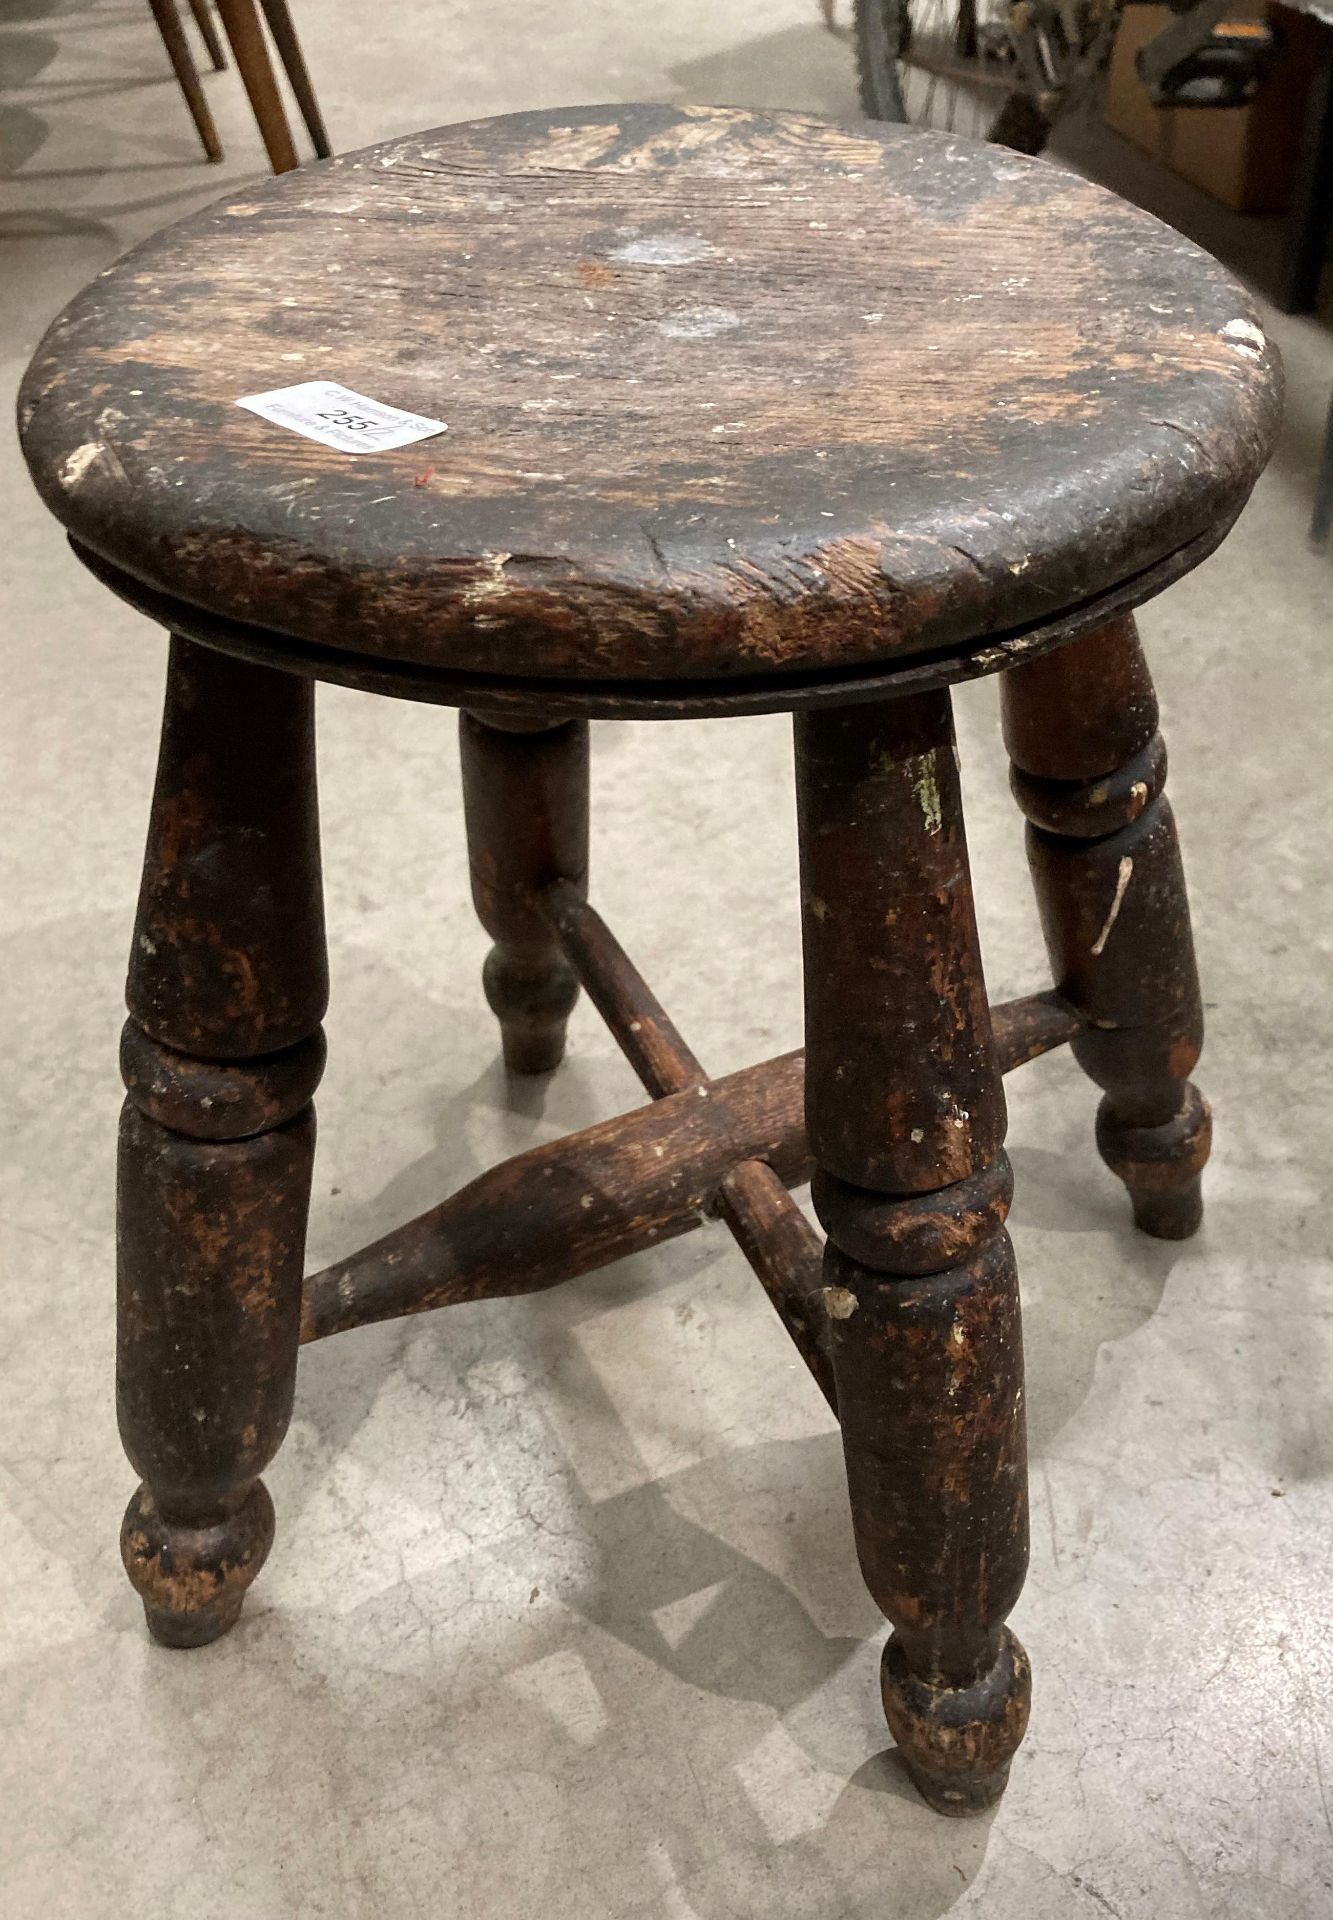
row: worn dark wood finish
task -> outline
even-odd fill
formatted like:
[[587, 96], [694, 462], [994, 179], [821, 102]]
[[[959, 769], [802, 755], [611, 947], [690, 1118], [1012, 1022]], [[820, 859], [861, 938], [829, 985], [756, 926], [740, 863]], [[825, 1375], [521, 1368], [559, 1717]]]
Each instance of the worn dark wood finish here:
[[795, 1053], [659, 1100], [563, 1140], [547, 1143], [486, 1172], [438, 1207], [307, 1282], [304, 1338], [315, 1339], [365, 1323], [466, 1301], [542, 1290], [694, 1228], [705, 1216], [722, 1179], [739, 1162], [762, 1157], [786, 1185], [806, 1179], [810, 1170], [801, 1105], [802, 1061]]
[[[780, 1206], [769, 1173], [784, 1188], [808, 1179], [813, 1168], [804, 1122], [804, 1050], [798, 1050], [715, 1082], [690, 1074], [647, 1106], [526, 1154], [484, 1174], [448, 1201], [307, 1282], [306, 1340], [367, 1322], [462, 1302], [542, 1289], [691, 1229], [713, 1214], [727, 1221], [802, 1351], [817, 1373], [801, 1324], [807, 1322], [810, 1261], [821, 1249], [793, 1202]], [[1071, 1038], [1071, 1023], [1047, 1021], [1048, 995], [994, 1007], [995, 1055], [1004, 1072]], [[583, 1242], [573, 1251], [541, 1213], [540, 1194], [547, 1179], [597, 1193], [600, 1207]], [[179, 1065], [136, 1053], [134, 1071], [143, 1093], [167, 1113]], [[488, 1237], [481, 1224], [487, 1214], [522, 1223], [523, 1242]], [[969, 1201], [970, 1189], [963, 1185], [941, 1200], [942, 1229]], [[644, 1190], [642, 1168], [660, 1173], [662, 1186]], [[222, 1099], [211, 1076], [203, 1082], [216, 1106]], [[903, 1214], [904, 1232], [915, 1216]]]
[[273, 1508], [258, 1476], [283, 1439], [294, 1389], [306, 1217], [314, 1148], [313, 1096], [324, 1061], [320, 1023], [327, 998], [315, 795], [312, 688], [305, 681], [233, 660], [179, 639], [172, 642], [160, 758], [126, 992], [131, 1016], [121, 1048], [127, 1097], [122, 1121], [118, 1189], [118, 1409], [124, 1446], [143, 1483], [131, 1501], [121, 1537], [125, 1563], [155, 1637], [173, 1646], [203, 1645], [231, 1627], [272, 1539]]
[[1005, 1111], [992, 1047], [991, 1022], [975, 946], [948, 695], [936, 694], [797, 720], [797, 781], [801, 801], [802, 897], [807, 986], [806, 1035], [811, 1148], [819, 1167], [855, 1184], [901, 1193], [931, 1191], [963, 1178], [994, 1155], [1004, 1137]]
[[569, 882], [562, 882], [549, 889], [542, 900], [544, 909], [561, 942], [565, 954], [643, 1085], [654, 1098], [707, 1082], [708, 1075], [604, 921]]
[[254, 0], [216, 0], [229, 45], [253, 112], [273, 173], [282, 174], [297, 169], [298, 159]]
[[987, 634], [984, 643], [966, 651], [941, 653], [880, 668], [826, 674], [661, 682], [580, 682], [463, 675], [355, 655], [214, 615], [153, 590], [74, 539], [70, 544], [81, 561], [112, 592], [159, 625], [235, 655], [361, 691], [432, 704], [465, 707], [493, 726], [540, 729], [568, 718], [669, 720], [799, 711], [871, 702], [959, 683], [991, 674], [1105, 626], [1110, 617], [1141, 604], [1209, 556], [1229, 531], [1229, 522], [1221, 522], [1168, 558], [1056, 618], [1005, 634]]
[[824, 1246], [788, 1193], [778, 1173], [766, 1161], [750, 1159], [733, 1168], [719, 1184], [712, 1210], [726, 1223], [832, 1410], [837, 1413], [836, 1387], [824, 1337], [824, 1318], [820, 1293]]
[[227, 63], [225, 52], [210, 10], [209, 0], [189, 0], [191, 12], [207, 51], [214, 72], [225, 70]]
[[881, 1669], [886, 1717], [912, 1776], [928, 1802], [946, 1814], [975, 1811], [998, 1798], [1026, 1724], [1030, 1684], [1025, 1655], [1003, 1623], [1020, 1592], [1028, 1553], [1020, 1311], [1012, 1249], [1003, 1226], [1012, 1187], [1002, 1145], [1006, 1109], [977, 948], [948, 694], [796, 719], [807, 1040], [806, 1113], [817, 1171], [814, 1203], [828, 1234], [824, 1297], [859, 1559], [871, 1593], [894, 1626]]
[[223, 150], [216, 126], [195, 65], [177, 8], [177, 0], [149, 0], [154, 19], [208, 161], [216, 163], [223, 159]]
[[161, 751], [127, 991], [129, 1012], [149, 1037], [180, 1053], [223, 1062], [275, 1055], [310, 1038], [322, 1019], [327, 993], [313, 738], [313, 688], [292, 676], [248, 665], [177, 639], [171, 647]]
[[1075, 1039], [1086, 1024], [1084, 1016], [1057, 992], [1045, 992], [994, 1006], [991, 1011], [994, 1045], [1001, 1072], [1005, 1073]]
[[[468, 124], [401, 140], [242, 193], [144, 244], [70, 306], [40, 348], [21, 401], [28, 458], [45, 499], [80, 541], [149, 584], [213, 613], [363, 656], [494, 677], [661, 682], [827, 674], [976, 646], [980, 636], [1048, 622], [1173, 555], [1235, 514], [1271, 446], [1278, 410], [1276, 367], [1249, 296], [1217, 264], [1149, 215], [1050, 165], [902, 126], [834, 126], [795, 115], [650, 106], [565, 109]], [[394, 452], [349, 459], [237, 409], [238, 396], [318, 375], [449, 422], [446, 436]]]
[[261, 0], [264, 16], [303, 118], [316, 156], [322, 159], [331, 158], [332, 149], [287, 0]]
[[[570, 883], [561, 881], [547, 891], [542, 903], [574, 969], [647, 1091], [656, 1099], [690, 1090], [708, 1092], [714, 1083], [603, 920]], [[822, 1260], [822, 1245], [772, 1166], [762, 1159], [746, 1159], [731, 1167], [708, 1202], [708, 1209], [727, 1224], [831, 1406], [835, 1403], [833, 1381], [821, 1337], [822, 1319], [810, 1306]]]
[[1152, 682], [1133, 623], [1128, 618], [1001, 679], [1001, 698], [1015, 794], [1028, 819], [1028, 852], [1058, 991], [1086, 1017], [1086, 1030], [1072, 1041], [1075, 1057], [1104, 1092], [1096, 1133], [1103, 1156], [1129, 1189], [1138, 1226], [1159, 1238], [1184, 1238], [1196, 1230], [1202, 1217], [1201, 1172], [1212, 1139], [1208, 1106], [1188, 1080], [1202, 1045], [1203, 1018], [1177, 834], [1164, 786], [1166, 762]]
[[500, 730], [465, 712], [460, 717], [460, 742], [472, 892], [478, 915], [496, 943], [486, 961], [483, 978], [487, 1000], [500, 1022], [505, 1062], [510, 1071], [529, 1074], [551, 1072], [563, 1057], [568, 1017], [577, 998], [579, 984], [543, 909], [542, 894], [555, 881], [565, 881], [578, 898], [586, 890], [588, 866], [588, 729], [578, 720], [534, 731]]

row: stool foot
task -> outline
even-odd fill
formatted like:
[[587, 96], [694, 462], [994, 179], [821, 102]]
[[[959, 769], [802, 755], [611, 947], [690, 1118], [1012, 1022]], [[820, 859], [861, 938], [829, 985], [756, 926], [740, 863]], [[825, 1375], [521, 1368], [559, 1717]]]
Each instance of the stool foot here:
[[142, 1484], [128, 1504], [121, 1535], [121, 1552], [127, 1575], [143, 1602], [148, 1631], [159, 1644], [178, 1649], [197, 1648], [224, 1636], [238, 1621], [246, 1592], [266, 1560], [274, 1538], [275, 1517], [272, 1502], [262, 1482], [254, 1482], [240, 1508], [208, 1524], [169, 1522], [160, 1512], [150, 1490]]
[[1107, 1094], [1099, 1106], [1095, 1135], [1102, 1158], [1127, 1188], [1132, 1202], [1136, 1226], [1153, 1237], [1180, 1241], [1193, 1235], [1201, 1225], [1203, 1212], [1201, 1172], [1211, 1147], [1211, 1114], [1207, 1103], [1192, 1083], [1185, 1082], [1181, 1110], [1160, 1125], [1138, 1125], [1119, 1117], [1113, 1097]]
[[1025, 1652], [1007, 1628], [1001, 1633], [999, 1653], [989, 1671], [973, 1685], [959, 1688], [926, 1680], [913, 1673], [896, 1634], [885, 1645], [881, 1665], [881, 1687], [886, 1718], [912, 1781], [931, 1808], [949, 1816], [963, 1816], [985, 1811], [998, 1802], [1008, 1781], [1012, 1758], [1024, 1735], [1030, 1711], [1031, 1673]]
[[542, 892], [558, 880], [568, 880], [585, 894], [588, 864], [589, 744], [587, 725], [579, 722], [519, 730], [502, 729], [465, 712], [460, 715], [460, 743], [472, 894], [480, 921], [496, 942], [483, 967], [483, 990], [500, 1024], [505, 1068], [514, 1074], [537, 1075], [553, 1071], [564, 1057], [567, 1020], [578, 998], [579, 984], [540, 905]]
[[541, 1075], [554, 1071], [564, 1058], [568, 1017], [578, 997], [579, 985], [571, 969], [562, 963], [538, 960], [534, 965], [522, 952], [496, 945], [483, 966], [483, 987], [488, 1004], [500, 1023], [504, 1063], [508, 1072], [523, 1075]]

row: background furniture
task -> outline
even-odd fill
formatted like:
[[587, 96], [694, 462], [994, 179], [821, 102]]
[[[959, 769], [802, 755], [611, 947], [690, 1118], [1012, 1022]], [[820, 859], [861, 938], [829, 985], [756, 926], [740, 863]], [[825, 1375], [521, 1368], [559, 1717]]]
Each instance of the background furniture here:
[[[1029, 1667], [1008, 1626], [1028, 1554], [1022, 1363], [1001, 1074], [1064, 1043], [1103, 1091], [1096, 1138], [1148, 1234], [1180, 1239], [1198, 1227], [1210, 1116], [1192, 1082], [1202, 1018], [1155, 697], [1129, 612], [1218, 545], [1266, 459], [1278, 421], [1278, 369], [1244, 291], [1210, 259], [1137, 210], [1063, 171], [913, 131], [725, 109], [570, 108], [448, 128], [297, 175], [239, 219], [213, 207], [131, 253], [53, 325], [28, 372], [19, 409], [32, 475], [93, 573], [175, 635], [123, 1039], [119, 1405], [125, 1447], [141, 1476], [121, 1544], [156, 1638], [193, 1647], [228, 1630], [272, 1541], [273, 1509], [259, 1477], [286, 1431], [300, 1344], [381, 1318], [547, 1287], [718, 1214], [732, 1229], [841, 1424], [861, 1571], [893, 1628], [882, 1666], [888, 1724], [923, 1795], [949, 1814], [994, 1802], [1028, 1719]], [[474, 903], [495, 944], [483, 980], [515, 1073], [551, 1071], [579, 985], [587, 987], [655, 1104], [516, 1157], [378, 1243], [302, 1280], [327, 985], [314, 776], [314, 680], [460, 707]], [[794, 714], [808, 1048], [712, 1081], [588, 902], [588, 719]], [[989, 1007], [970, 894], [949, 685], [1001, 673], [1005, 729], [1056, 988]], [[281, 359], [449, 424], [422, 444], [349, 457], [236, 407]], [[785, 1189], [811, 1173], [824, 1250]], [[374, 216], [346, 225], [347, 197], [374, 185]]]
[[[254, 0], [217, 0], [218, 10], [274, 173], [295, 169], [299, 161]], [[314, 89], [286, 0], [261, 0], [265, 19], [299, 107], [317, 157], [328, 158], [332, 151]], [[208, 159], [219, 162], [224, 154], [182, 26], [176, 0], [148, 0]], [[206, 0], [190, 0], [190, 7], [215, 70], [224, 69], [227, 62]]]
[[1301, 14], [1302, 24], [1317, 35], [1313, 69], [1302, 130], [1296, 190], [1287, 225], [1278, 303], [1284, 313], [1301, 313], [1315, 310], [1328, 247], [1330, 221], [1333, 216], [1333, 24], [1324, 8], [1310, 0], [1285, 0], [1275, 15], [1280, 27], [1282, 13]]
[[[189, 46], [175, 0], [148, 0], [153, 16], [208, 160], [217, 163], [224, 158], [223, 148]], [[215, 71], [225, 68], [226, 60], [205, 0], [191, 0], [192, 11], [202, 33]]]

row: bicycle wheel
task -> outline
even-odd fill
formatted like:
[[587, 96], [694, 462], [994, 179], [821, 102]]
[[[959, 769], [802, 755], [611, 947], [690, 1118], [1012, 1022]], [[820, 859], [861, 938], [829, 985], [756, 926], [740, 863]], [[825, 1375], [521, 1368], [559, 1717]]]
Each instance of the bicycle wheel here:
[[983, 140], [993, 139], [1034, 153], [1044, 143], [1045, 121], [1020, 83], [1008, 30], [1009, 0], [856, 0], [855, 25], [862, 108], [869, 117], [908, 122]]

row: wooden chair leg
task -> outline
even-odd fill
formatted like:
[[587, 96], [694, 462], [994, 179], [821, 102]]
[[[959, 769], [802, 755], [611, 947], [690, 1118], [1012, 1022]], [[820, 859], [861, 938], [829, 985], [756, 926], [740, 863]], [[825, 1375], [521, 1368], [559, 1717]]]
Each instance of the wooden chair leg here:
[[124, 1561], [155, 1638], [174, 1647], [202, 1646], [230, 1628], [272, 1541], [274, 1512], [259, 1474], [277, 1450], [288, 1424], [295, 1382], [306, 1223], [314, 1149], [313, 1095], [325, 1057], [320, 1023], [327, 997], [313, 757], [313, 687], [306, 681], [173, 640], [162, 742], [130, 968], [122, 1066], [128, 1094], [122, 1120], [118, 1190], [118, 1409], [124, 1448], [143, 1481], [130, 1503], [121, 1537]]
[[188, 45], [175, 0], [149, 0], [154, 19], [208, 160], [217, 163], [223, 159], [223, 148]]
[[224, 50], [209, 8], [209, 0], [189, 0], [191, 11], [200, 35], [204, 42], [214, 71], [226, 70], [227, 62]]
[[265, 17], [301, 112], [316, 154], [320, 158], [331, 158], [332, 150], [290, 11], [287, 0], [261, 0]]
[[578, 995], [578, 982], [536, 901], [538, 891], [558, 880], [568, 880], [586, 893], [588, 865], [589, 744], [587, 723], [571, 722], [538, 731], [503, 731], [465, 712], [460, 715], [460, 743], [472, 889], [478, 915], [495, 942], [483, 975], [487, 1000], [500, 1022], [505, 1062], [510, 1071], [533, 1074], [552, 1071], [563, 1058], [567, 1021]]
[[1319, 42], [1304, 115], [1299, 158], [1293, 189], [1292, 207], [1285, 224], [1283, 255], [1275, 301], [1285, 314], [1313, 312], [1317, 307], [1333, 217], [1333, 29], [1321, 17], [1318, 22]]
[[1138, 1227], [1159, 1238], [1182, 1239], [1196, 1230], [1202, 1218], [1201, 1172], [1211, 1144], [1210, 1110], [1189, 1079], [1202, 1045], [1202, 1011], [1176, 827], [1163, 790], [1167, 762], [1152, 683], [1133, 621], [1127, 618], [1006, 674], [1001, 681], [1002, 710], [1016, 796], [1028, 820], [1028, 852], [1052, 965], [1060, 990], [1093, 1024], [1073, 1045], [1074, 1056], [1104, 1093], [1096, 1127], [1100, 1153], [1129, 1190]]
[[975, 1812], [999, 1798], [1027, 1721], [1031, 1679], [1023, 1651], [1004, 1623], [1023, 1585], [1028, 1541], [1020, 1311], [1012, 1248], [1004, 1226], [1012, 1184], [1002, 1145], [1006, 1115], [973, 917], [949, 697], [930, 692], [891, 702], [796, 717], [806, 1004], [806, 1105], [817, 1210], [827, 1232], [823, 1294], [860, 1565], [872, 1595], [894, 1627], [881, 1665], [885, 1715], [911, 1775], [928, 1803], [945, 1813]]
[[261, 135], [274, 174], [296, 169], [298, 160], [254, 0], [217, 0], [218, 10]]

